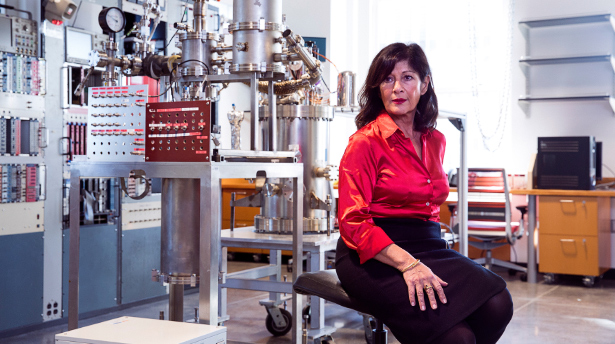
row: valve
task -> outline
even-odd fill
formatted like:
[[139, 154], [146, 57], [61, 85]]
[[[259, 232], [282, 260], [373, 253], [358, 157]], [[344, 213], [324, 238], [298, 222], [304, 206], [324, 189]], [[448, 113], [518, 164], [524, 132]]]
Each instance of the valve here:
[[79, 84], [76, 89], [74, 93], [74, 95], [78, 97], [82, 95], [81, 94], [86, 83], [95, 67], [91, 65], [85, 77]]
[[321, 178], [325, 178], [329, 181], [334, 181], [338, 180], [339, 176], [339, 169], [337, 166], [333, 165], [329, 165], [325, 167], [319, 167], [315, 168], [315, 173], [316, 177]]

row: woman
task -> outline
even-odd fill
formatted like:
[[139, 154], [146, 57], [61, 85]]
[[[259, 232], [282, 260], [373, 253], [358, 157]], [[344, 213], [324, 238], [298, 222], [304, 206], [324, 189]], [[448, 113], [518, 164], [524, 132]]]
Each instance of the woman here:
[[512, 316], [512, 301], [504, 280], [453, 250], [447, 249], [445, 241], [440, 238], [439, 211], [448, 194], [449, 187], [442, 163], [445, 147], [445, 138], [435, 127], [438, 109], [430, 68], [423, 50], [416, 44], [394, 43], [381, 50], [372, 62], [360, 98], [361, 111], [356, 119], [358, 130], [350, 139], [340, 165], [339, 199], [340, 237], [337, 248], [336, 267], [339, 278], [347, 293], [371, 305], [372, 315], [382, 320], [401, 343], [497, 343]]

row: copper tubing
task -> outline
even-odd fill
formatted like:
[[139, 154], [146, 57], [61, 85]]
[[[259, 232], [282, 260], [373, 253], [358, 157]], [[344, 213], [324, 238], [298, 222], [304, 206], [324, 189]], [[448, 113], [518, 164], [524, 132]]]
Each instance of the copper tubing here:
[[[299, 90], [310, 86], [310, 81], [303, 79], [299, 80], [292, 80], [279, 82], [274, 85], [274, 93], [277, 95], [284, 95], [293, 93]], [[258, 87], [259, 92], [268, 94], [269, 82], [265, 81], [260, 81]]]

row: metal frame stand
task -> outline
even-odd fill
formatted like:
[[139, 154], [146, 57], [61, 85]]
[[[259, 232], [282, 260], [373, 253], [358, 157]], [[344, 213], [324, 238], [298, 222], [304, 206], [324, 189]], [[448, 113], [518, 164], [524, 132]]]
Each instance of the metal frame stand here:
[[[228, 319], [226, 312], [226, 288], [265, 291], [270, 291], [270, 300], [261, 300], [260, 304], [266, 307], [273, 307], [281, 304], [286, 300], [279, 294], [284, 293], [292, 293], [292, 285], [281, 280], [281, 250], [290, 250], [293, 244], [293, 237], [289, 235], [254, 233], [254, 227], [243, 227], [232, 230], [222, 230], [222, 241], [223, 248], [230, 247], [269, 249], [271, 258], [268, 266], [260, 267], [227, 274], [225, 283], [219, 285], [221, 299], [220, 318]], [[335, 250], [340, 233], [333, 233], [329, 236], [325, 234], [312, 234], [303, 236], [303, 252], [307, 254], [307, 272], [325, 270], [326, 252]], [[325, 321], [324, 306], [325, 300], [315, 296], [310, 296], [311, 320], [308, 336], [312, 338], [318, 338], [330, 335], [336, 330], [332, 327], [325, 327]], [[293, 281], [295, 280], [294, 267], [297, 263], [302, 264], [302, 259], [297, 261], [297, 256], [293, 254]], [[222, 271], [226, 270], [226, 257], [222, 256]], [[264, 277], [270, 277], [270, 281], [256, 280]], [[298, 321], [296, 314], [293, 310], [293, 320]]]
[[460, 131], [460, 164], [458, 176], [458, 200], [459, 238], [459, 252], [466, 257], [468, 256], [468, 228], [467, 224], [468, 220], [468, 205], [467, 201], [468, 179], [467, 154], [466, 120], [466, 114], [453, 112], [444, 110], [440, 110], [439, 118], [443, 118], [448, 119], [454, 127]]
[[[126, 177], [134, 170], [144, 170], [148, 178], [185, 178], [200, 179], [200, 273], [199, 296], [199, 322], [205, 324], [218, 325], [219, 304], [218, 286], [224, 277], [221, 267], [221, 178], [255, 178], [258, 171], [265, 171], [268, 178], [292, 178], [294, 199], [303, 200], [303, 165], [299, 163], [216, 162], [202, 163], [171, 162], [149, 163], [145, 162], [125, 163], [100, 162], [95, 163], [81, 162], [73, 162], [71, 168], [70, 207], [69, 283], [68, 331], [78, 328], [79, 308], [79, 262], [80, 240], [79, 211], [80, 198], [79, 181], [80, 177]], [[293, 225], [295, 229], [292, 236], [293, 264], [293, 280], [302, 273], [302, 261], [303, 243], [303, 221], [299, 220], [303, 218], [303, 202], [293, 202]], [[292, 314], [299, 315], [302, 311], [304, 300], [292, 291], [292, 284], [288, 281], [284, 287], [292, 294]], [[301, 337], [301, 316], [293, 316], [292, 342], [297, 342]]]

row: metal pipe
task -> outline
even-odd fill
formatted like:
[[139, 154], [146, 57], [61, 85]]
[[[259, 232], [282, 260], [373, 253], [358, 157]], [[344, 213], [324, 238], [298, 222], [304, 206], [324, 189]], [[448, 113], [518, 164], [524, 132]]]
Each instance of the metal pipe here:
[[251, 103], [250, 101], [251, 121], [251, 150], [257, 150], [259, 143], [259, 136], [258, 113], [259, 109], [258, 98], [258, 79], [256, 73], [252, 73], [250, 79], [250, 95]]
[[235, 207], [234, 203], [236, 199], [236, 192], [232, 192], [231, 195], [231, 210], [230, 227], [230, 231], [232, 232], [234, 231], [235, 221]]
[[184, 284], [169, 284], [169, 320], [172, 321], [183, 322], [183, 315], [184, 293]]
[[287, 29], [283, 34], [283, 36], [287, 41], [290, 49], [291, 47], [295, 52], [305, 64], [307, 69], [312, 70], [318, 68], [315, 61], [303, 47], [299, 43], [296, 39], [291, 29]]
[[319, 79], [322, 73], [320, 69], [320, 64], [318, 60], [314, 59], [306, 49], [297, 40], [292, 30], [288, 29], [283, 33], [283, 37], [287, 40], [289, 50], [294, 51], [303, 62], [308, 71], [310, 78], [310, 83], [315, 84]]
[[193, 10], [194, 19], [194, 23], [193, 28], [195, 32], [199, 33], [206, 28], [206, 22], [205, 17], [206, 19], [207, 5], [204, 0], [195, 0]]
[[465, 119], [461, 119], [460, 138], [461, 151], [460, 158], [460, 166], [458, 176], [458, 202], [459, 206], [458, 211], [459, 222], [460, 226], [459, 231], [459, 252], [466, 257], [468, 256], [468, 196], [467, 194], [468, 190], [468, 179], [467, 156], [466, 148], [467, 146], [467, 140], [466, 123]]
[[536, 258], [534, 242], [534, 236], [536, 228], [536, 205], [537, 201], [536, 199], [536, 195], [527, 195], [528, 203], [528, 244], [527, 275], [527, 279], [528, 283], [537, 283], [536, 266]]
[[199, 273], [198, 261], [199, 253], [199, 244], [200, 198], [199, 179], [162, 178], [161, 211], [161, 273], [166, 275], [189, 276]]
[[277, 53], [275, 54], [274, 55], [274, 61], [277, 62], [283, 62], [296, 61], [300, 61], [301, 59], [301, 57], [297, 54], [291, 54]]
[[275, 94], [274, 89], [275, 83], [272, 81], [270, 81], [268, 86], [269, 90], [269, 98], [268, 96], [269, 104], [269, 109], [270, 111], [268, 124], [269, 124], [268, 132], [269, 132], [268, 142], [269, 144], [269, 150], [273, 152], [277, 151], [277, 129], [276, 100], [277, 96]]
[[233, 47], [231, 46], [217, 46], [211, 49], [212, 53], [217, 53], [221, 54], [232, 51]]

